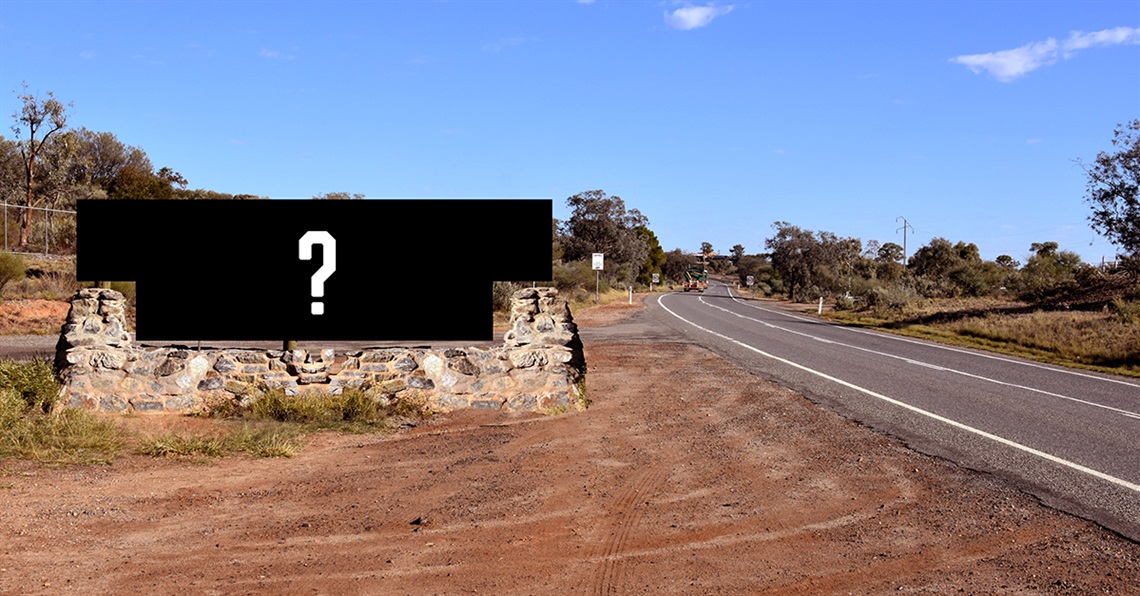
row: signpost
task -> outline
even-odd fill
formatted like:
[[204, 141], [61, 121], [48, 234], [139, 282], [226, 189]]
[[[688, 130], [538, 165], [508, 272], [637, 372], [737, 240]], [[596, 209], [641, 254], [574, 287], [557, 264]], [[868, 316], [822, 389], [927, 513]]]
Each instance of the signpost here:
[[653, 273], [651, 279], [651, 283], [650, 290], [652, 294], [654, 284], [659, 284], [660, 282], [660, 274], [658, 273]]
[[604, 253], [592, 253], [592, 269], [596, 271], [596, 292], [595, 303], [597, 304], [600, 300], [600, 271], [604, 269]]

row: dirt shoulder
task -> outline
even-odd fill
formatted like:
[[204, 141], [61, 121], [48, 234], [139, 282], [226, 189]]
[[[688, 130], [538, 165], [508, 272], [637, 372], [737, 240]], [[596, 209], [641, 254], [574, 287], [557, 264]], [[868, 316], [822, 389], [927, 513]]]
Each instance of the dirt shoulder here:
[[894, 440], [851, 422], [679, 338], [622, 336], [623, 325], [637, 325], [638, 306], [617, 304], [581, 314], [592, 406], [585, 412], [551, 416], [468, 411], [442, 416], [395, 436], [316, 434], [295, 459], [158, 460], [130, 455], [109, 466], [51, 469], [24, 462], [0, 462], [0, 593], [573, 593], [942, 592], [1128, 593], [1140, 584], [1140, 545], [1042, 505], [997, 479], [913, 452]]

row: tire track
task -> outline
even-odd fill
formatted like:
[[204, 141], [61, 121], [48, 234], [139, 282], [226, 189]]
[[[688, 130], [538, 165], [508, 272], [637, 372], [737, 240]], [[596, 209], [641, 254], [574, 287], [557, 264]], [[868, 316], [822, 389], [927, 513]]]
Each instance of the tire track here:
[[666, 468], [665, 464], [656, 464], [637, 475], [619, 496], [615, 504], [614, 513], [611, 517], [610, 533], [600, 553], [596, 556], [601, 559], [592, 575], [588, 592], [599, 596], [616, 593], [622, 575], [624, 558], [620, 555], [624, 550], [634, 528], [638, 526], [643, 516], [643, 509], [638, 506], [648, 495], [654, 493], [660, 485]]

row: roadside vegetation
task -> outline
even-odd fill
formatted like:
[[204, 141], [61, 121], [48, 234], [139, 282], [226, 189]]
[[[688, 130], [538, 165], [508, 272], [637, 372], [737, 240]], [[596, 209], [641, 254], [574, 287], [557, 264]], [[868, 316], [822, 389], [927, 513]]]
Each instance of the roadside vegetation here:
[[755, 295], [814, 303], [822, 297], [827, 307], [825, 316], [843, 323], [1031, 358], [1041, 361], [1130, 375], [1140, 376], [1140, 273], [1137, 258], [1128, 256], [1099, 267], [1083, 263], [1077, 253], [1061, 250], [1056, 242], [1032, 243], [1025, 265], [1005, 254], [990, 262], [982, 259], [975, 244], [934, 238], [903, 263], [901, 247], [892, 243], [881, 244], [803, 230], [784, 222], [775, 223], [776, 234], [765, 243], [770, 253], [739, 259], [732, 276], [742, 283], [751, 274]]
[[28, 362], [0, 361], [0, 459], [29, 459], [51, 465], [82, 464], [106, 464], [129, 452], [158, 457], [217, 457], [242, 454], [253, 457], [293, 457], [302, 446], [305, 435], [326, 430], [362, 433], [385, 433], [430, 414], [417, 405], [358, 390], [347, 389], [340, 395], [312, 395], [286, 396], [283, 390], [266, 391], [240, 403], [227, 399], [212, 402], [195, 415], [199, 424], [178, 426], [183, 428], [152, 434], [131, 429], [142, 416], [105, 415], [62, 406], [57, 402], [60, 389], [50, 362], [40, 360]]

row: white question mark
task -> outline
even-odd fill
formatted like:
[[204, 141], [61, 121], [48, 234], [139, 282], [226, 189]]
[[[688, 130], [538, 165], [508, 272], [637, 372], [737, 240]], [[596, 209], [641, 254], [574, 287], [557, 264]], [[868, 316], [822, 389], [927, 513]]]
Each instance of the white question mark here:
[[[323, 265], [311, 276], [311, 295], [316, 298], [324, 297], [324, 282], [336, 271], [336, 242], [334, 237], [326, 231], [308, 231], [299, 239], [299, 259], [304, 260], [312, 260], [312, 245], [319, 244], [323, 246]], [[324, 303], [319, 301], [313, 301], [311, 307], [311, 315], [324, 315]]]

